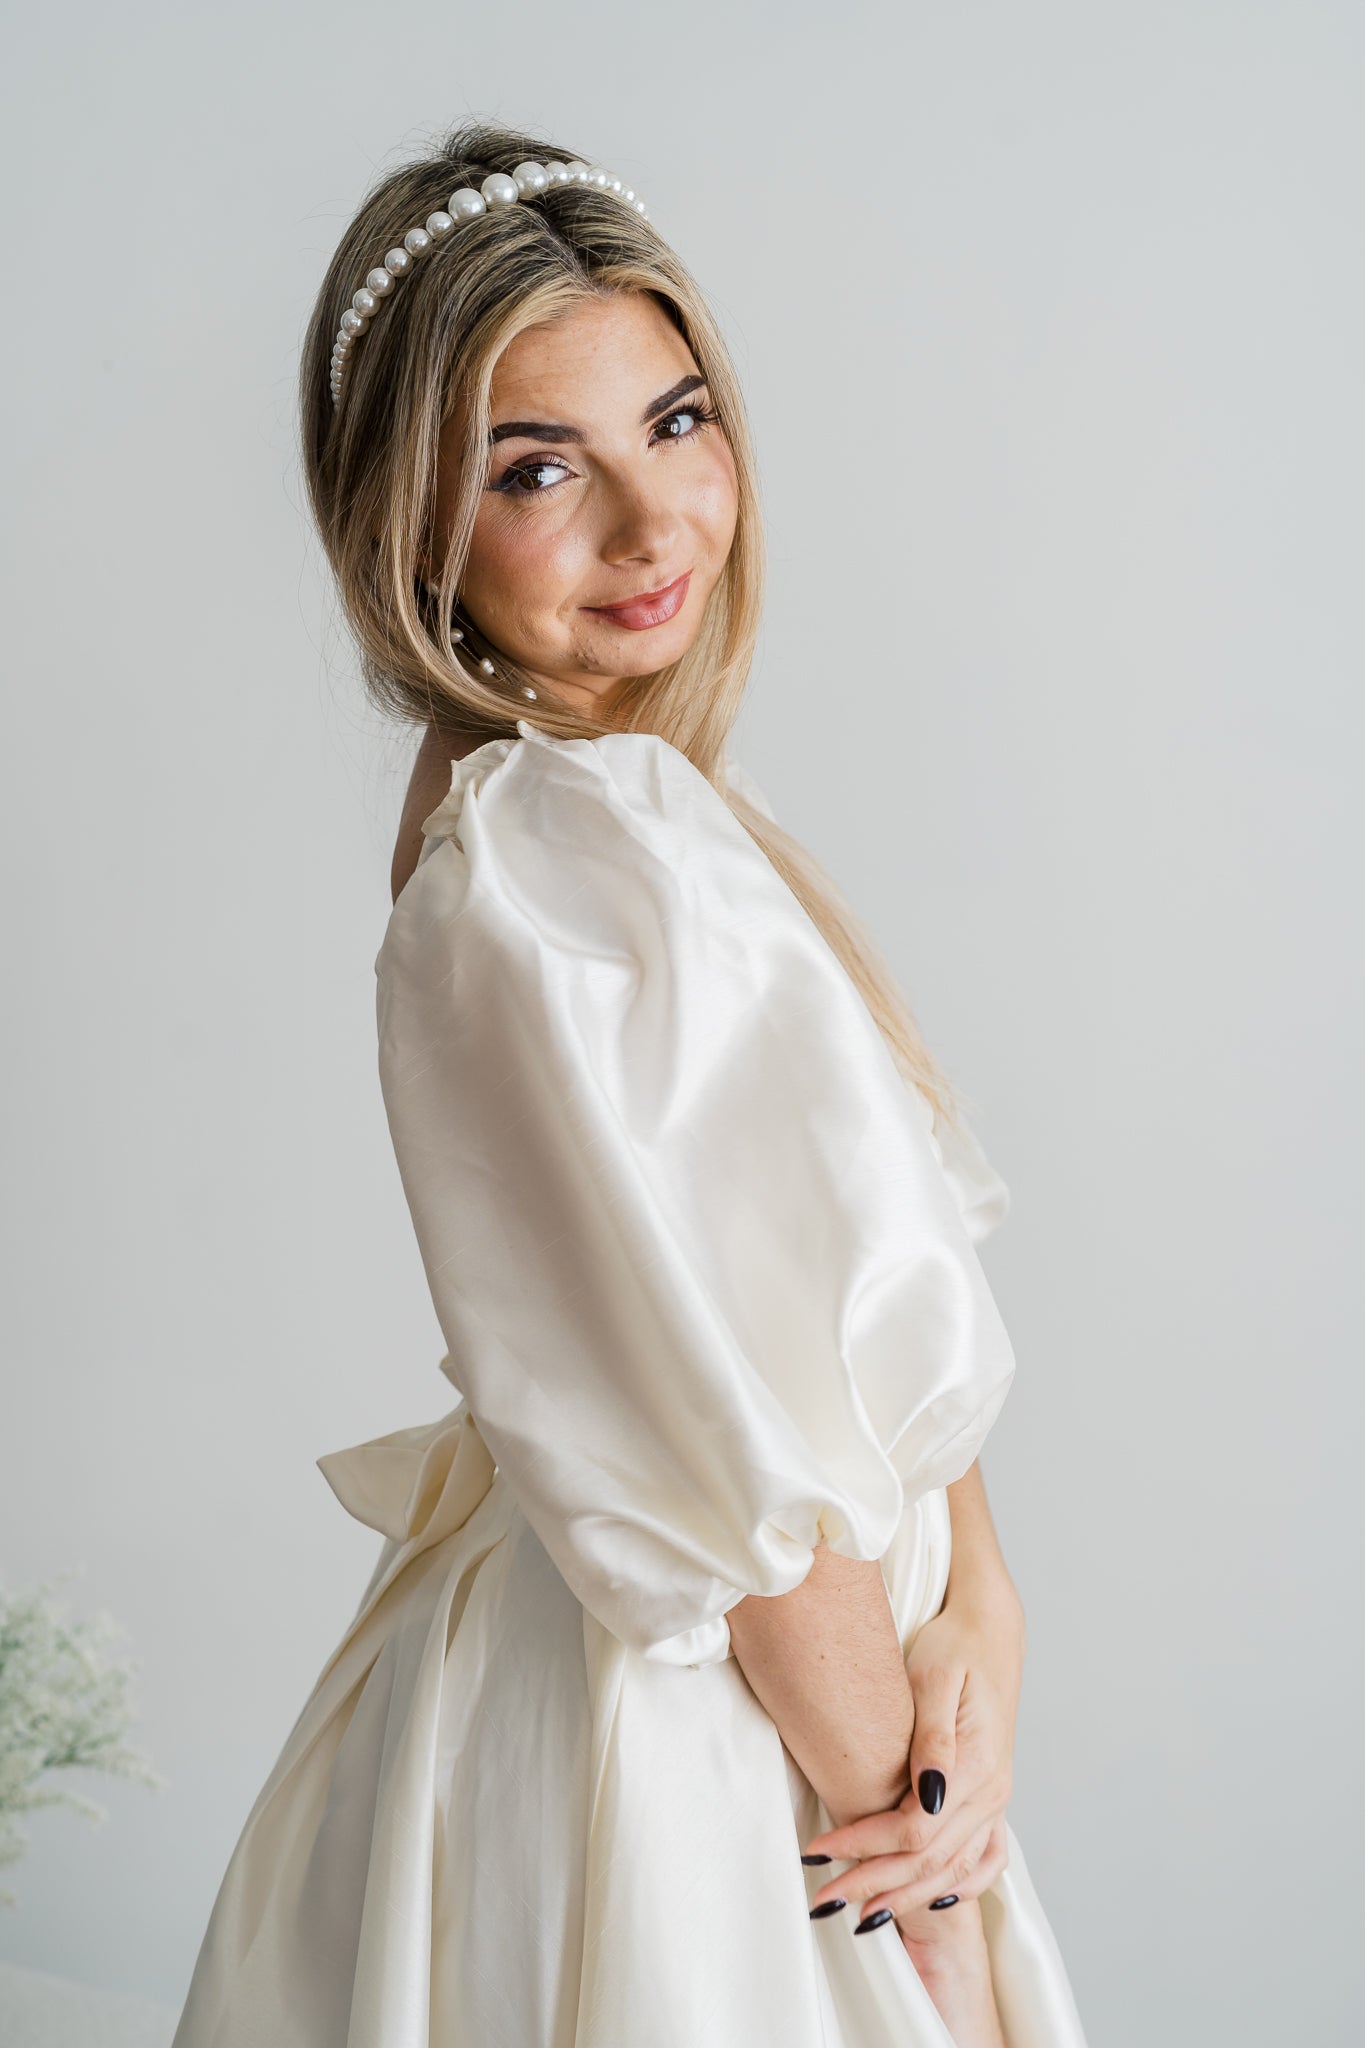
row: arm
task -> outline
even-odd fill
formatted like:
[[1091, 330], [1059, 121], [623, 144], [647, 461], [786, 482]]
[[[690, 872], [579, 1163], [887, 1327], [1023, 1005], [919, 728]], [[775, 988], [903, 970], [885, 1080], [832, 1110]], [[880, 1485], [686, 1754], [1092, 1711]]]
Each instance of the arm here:
[[[844, 1559], [821, 1546], [808, 1578], [792, 1592], [772, 1598], [749, 1595], [728, 1613], [731, 1641], [747, 1680], [836, 1825], [896, 1807], [911, 1785], [910, 1746], [916, 1718], [911, 1687], [879, 1563]], [[1024, 1614], [996, 1537], [978, 1460], [947, 1491], [952, 1527], [952, 1554], [944, 1609], [1023, 1660]]]
[[951, 1560], [944, 1606], [980, 1620], [985, 1627], [1017, 1633], [1021, 1661], [1025, 1645], [1025, 1625], [1022, 1604], [1004, 1560], [992, 1519], [978, 1459], [960, 1479], [947, 1485], [952, 1533]]
[[[728, 1615], [732, 1647], [748, 1681], [836, 1825], [896, 1806], [910, 1785], [910, 1741], [915, 1719], [912, 1692], [879, 1564], [842, 1558], [821, 1545], [808, 1578], [791, 1593], [771, 1598], [749, 1595]], [[1017, 1616], [1022, 1661], [1022, 1614], [993, 1529], [978, 1462], [947, 1489], [952, 1526], [952, 1558], [946, 1603], [998, 1636], [1008, 1633], [1000, 1624]], [[421, 824], [449, 789], [452, 757], [460, 758], [476, 741], [473, 736], [446, 737], [428, 725], [416, 758], [395, 851], [392, 882], [395, 899], [411, 874], [421, 843]]]
[[869, 1911], [886, 1906], [896, 1913], [912, 1956], [922, 1962], [927, 1942], [939, 1949], [946, 1929], [952, 1936], [959, 1916], [926, 1914], [928, 1901], [950, 1888], [965, 1905], [993, 1883], [1006, 1859], [1005, 1813], [1012, 1792], [1012, 1752], [1025, 1653], [1024, 1613], [996, 1540], [977, 1462], [947, 1488], [954, 1546], [942, 1609], [917, 1631], [905, 1662], [915, 1713], [909, 1768], [917, 1786], [925, 1769], [940, 1771], [946, 1782], [946, 1802], [935, 1816], [912, 1797], [850, 1827], [836, 1826], [805, 1845], [808, 1851], [861, 1859], [857, 1874], [847, 1872], [815, 1894], [814, 1905], [837, 1892]]
[[[677, 1667], [715, 1662], [734, 1651], [726, 1618], [747, 1597], [778, 1601], [810, 1579], [821, 1547], [875, 1565], [891, 1544], [905, 1501], [964, 1472], [1008, 1392], [1014, 1357], [932, 1139], [927, 1105], [903, 1084], [872, 1017], [788, 889], [712, 785], [658, 735], [632, 732], [561, 744], [528, 723], [451, 788], [376, 958], [380, 1078], [398, 1161], [441, 1328], [481, 1434], [562, 1577], [597, 1622], [640, 1654]], [[902, 1664], [878, 1570], [883, 1672]], [[553, 1316], [554, 1343], [527, 1345], [528, 1311]], [[905, 1763], [902, 1725], [876, 1780]], [[838, 1668], [840, 1644], [814, 1660]]]
[[845, 1558], [819, 1545], [808, 1577], [791, 1592], [769, 1598], [749, 1594], [728, 1612], [731, 1643], [751, 1688], [774, 1722], [785, 1745], [825, 1805], [835, 1826], [896, 1806], [909, 1786], [909, 1754], [914, 1712], [904, 1659], [879, 1563]]

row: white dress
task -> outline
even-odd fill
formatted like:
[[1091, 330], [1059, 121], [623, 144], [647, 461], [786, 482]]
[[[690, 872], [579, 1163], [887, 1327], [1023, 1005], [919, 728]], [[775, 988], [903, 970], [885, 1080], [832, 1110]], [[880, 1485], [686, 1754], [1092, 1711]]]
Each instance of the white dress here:
[[[820, 1539], [845, 1556], [880, 1560], [904, 1646], [942, 1605], [951, 1535], [945, 1487], [970, 1467], [1007, 1395], [1015, 1360], [974, 1247], [1004, 1215], [1009, 1196], [967, 1126], [950, 1133], [902, 1077], [858, 993], [808, 916], [709, 780], [655, 734], [558, 740], [525, 721], [457, 763], [376, 959], [381, 1085], [458, 1403], [444, 1416], [318, 1460], [341, 1505], [386, 1538], [370, 1583], [243, 1827], [206, 1930], [173, 2048], [949, 2048], [950, 2038], [891, 1924], [854, 1940], [856, 1910], [811, 1922], [810, 1895], [846, 1864], [805, 1868], [801, 1848], [831, 1822], [733, 1658], [726, 1614], [745, 1594], [779, 1595], [804, 1579]], [[1011, 1830], [1008, 1866], [980, 1900], [1008, 2048], [1085, 2048], [1063, 1961]], [[766, 809], [758, 787], [734, 768], [732, 782]]]

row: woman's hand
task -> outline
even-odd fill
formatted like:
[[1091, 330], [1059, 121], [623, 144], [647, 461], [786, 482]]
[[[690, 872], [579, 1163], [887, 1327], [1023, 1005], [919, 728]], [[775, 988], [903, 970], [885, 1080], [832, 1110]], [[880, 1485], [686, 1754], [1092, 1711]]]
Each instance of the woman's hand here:
[[946, 1896], [974, 1900], [993, 1883], [1007, 1861], [1004, 1818], [1012, 1788], [1014, 1732], [1025, 1657], [1024, 1613], [1012, 1589], [995, 1583], [987, 1594], [953, 1596], [917, 1633], [905, 1661], [916, 1711], [910, 1753], [911, 1788], [897, 1807], [835, 1828], [806, 1844], [804, 1852], [857, 1863], [813, 1895], [812, 1907], [838, 1896], [858, 1906], [860, 1921], [889, 1908], [912, 1957], [946, 1934], [953, 1908], [934, 1908], [930, 1902]]

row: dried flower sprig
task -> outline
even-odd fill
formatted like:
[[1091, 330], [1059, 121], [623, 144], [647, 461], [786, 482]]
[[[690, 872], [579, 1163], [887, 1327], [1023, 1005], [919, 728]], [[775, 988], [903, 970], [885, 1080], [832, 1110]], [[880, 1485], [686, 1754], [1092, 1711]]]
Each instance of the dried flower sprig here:
[[[0, 1586], [0, 1865], [16, 1862], [29, 1844], [16, 1816], [49, 1806], [66, 1805], [100, 1824], [108, 1811], [80, 1791], [51, 1781], [55, 1774], [72, 1770], [97, 1772], [159, 1788], [167, 1783], [124, 1738], [134, 1717], [128, 1688], [139, 1663], [107, 1654], [122, 1632], [107, 1613], [72, 1620], [51, 1595], [69, 1571], [27, 1593], [10, 1593]], [[14, 1905], [14, 1894], [0, 1890], [0, 1905]]]

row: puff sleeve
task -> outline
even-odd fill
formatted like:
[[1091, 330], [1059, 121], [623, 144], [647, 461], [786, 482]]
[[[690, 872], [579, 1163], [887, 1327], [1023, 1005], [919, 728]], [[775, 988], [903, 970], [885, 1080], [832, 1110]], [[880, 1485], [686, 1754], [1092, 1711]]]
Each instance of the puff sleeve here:
[[1002, 1406], [1015, 1368], [1012, 1350], [982, 1270], [928, 1101], [902, 1079], [865, 1005], [813, 922], [707, 779], [657, 734], [557, 740], [521, 720], [517, 738], [495, 740], [456, 764], [450, 796], [425, 822], [421, 859], [396, 905], [376, 961], [380, 1080], [398, 1165], [454, 1378], [519, 1505], [576, 1597], [614, 1634], [645, 1655], [676, 1664], [711, 1664], [730, 1653], [727, 1613], [745, 1594], [780, 1595], [804, 1579], [820, 1541], [846, 1556], [877, 1560], [888, 1550], [906, 1502], [965, 1473]]

